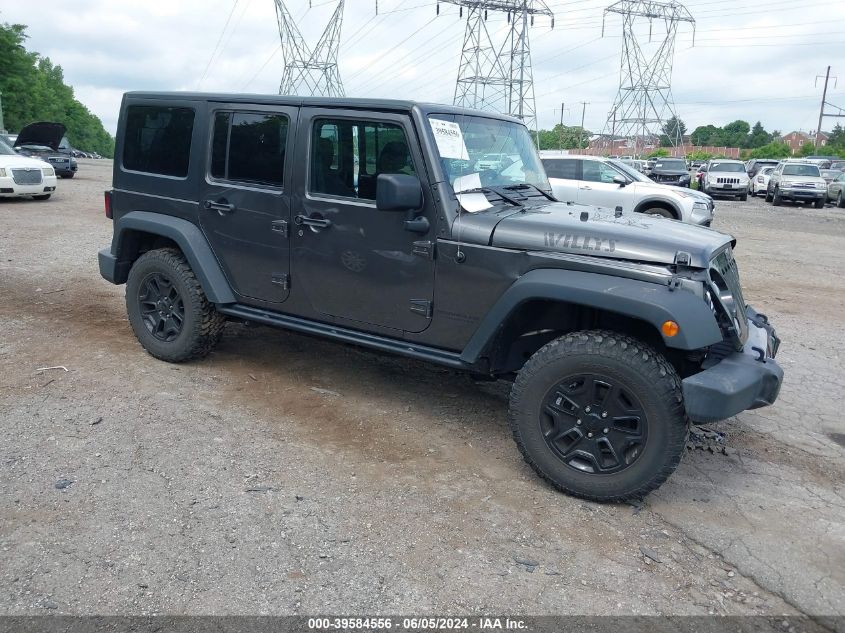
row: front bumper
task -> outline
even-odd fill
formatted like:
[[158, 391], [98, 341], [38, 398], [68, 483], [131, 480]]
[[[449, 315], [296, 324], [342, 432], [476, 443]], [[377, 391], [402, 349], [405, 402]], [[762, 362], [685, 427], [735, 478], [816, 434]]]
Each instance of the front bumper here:
[[827, 189], [802, 189], [780, 188], [780, 194], [782, 198], [790, 200], [819, 200], [827, 198]]
[[708, 423], [726, 419], [746, 410], [759, 408], [773, 404], [778, 396], [783, 379], [783, 370], [774, 359], [780, 345], [780, 340], [765, 316], [757, 313], [749, 306], [747, 310], [748, 317], [749, 335], [743, 350], [729, 355], [712, 367], [683, 380], [682, 385], [687, 413], [693, 423]]
[[26, 197], [40, 195], [44, 195], [56, 191], [57, 181], [56, 176], [42, 176], [42, 183], [32, 184], [16, 184], [11, 176], [0, 177], [0, 197]]

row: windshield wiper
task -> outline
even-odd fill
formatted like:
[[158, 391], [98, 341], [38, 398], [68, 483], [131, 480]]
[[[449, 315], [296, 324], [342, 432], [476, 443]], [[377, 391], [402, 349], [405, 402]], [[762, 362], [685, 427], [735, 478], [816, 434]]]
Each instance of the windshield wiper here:
[[471, 193], [494, 193], [507, 202], [514, 206], [523, 207], [522, 203], [506, 194], [502, 193], [499, 189], [491, 187], [480, 187], [476, 188], [464, 190], [456, 193], [456, 195]]
[[506, 190], [524, 190], [529, 188], [533, 188], [549, 200], [552, 201], [556, 201], [556, 198], [547, 192], [541, 189], [535, 185], [528, 183], [520, 183], [522, 184], [511, 185], [503, 187]]

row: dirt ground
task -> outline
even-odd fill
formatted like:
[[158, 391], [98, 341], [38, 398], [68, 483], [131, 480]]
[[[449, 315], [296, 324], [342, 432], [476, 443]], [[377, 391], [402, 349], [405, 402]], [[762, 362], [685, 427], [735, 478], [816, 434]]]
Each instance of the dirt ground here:
[[425, 364], [266, 328], [229, 324], [219, 349], [204, 361], [177, 367], [154, 360], [138, 346], [126, 319], [122, 292], [98, 277], [96, 251], [111, 242], [111, 224], [103, 215], [102, 191], [110, 186], [111, 162], [82, 160], [78, 177], [62, 181], [51, 201], [0, 201], [0, 614], [397, 614], [424, 613], [809, 615], [811, 627], [841, 629], [845, 606], [845, 426], [841, 414], [845, 383], [845, 210], [719, 201], [715, 227], [734, 234], [747, 299], [771, 319], [784, 341], [779, 358], [787, 376], [778, 404], [708, 428], [723, 433], [692, 444], [674, 477], [641, 505], [597, 505], [558, 494], [534, 476], [522, 460], [506, 428], [506, 384], [476, 384], [467, 376]]

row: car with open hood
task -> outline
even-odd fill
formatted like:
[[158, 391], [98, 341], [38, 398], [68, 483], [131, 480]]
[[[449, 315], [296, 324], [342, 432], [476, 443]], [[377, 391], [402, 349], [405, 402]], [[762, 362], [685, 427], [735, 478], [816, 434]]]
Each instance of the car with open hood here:
[[[128, 321], [142, 347], [156, 359], [182, 363], [206, 356], [218, 342], [228, 320], [269, 325], [430, 362], [480, 377], [512, 381], [508, 420], [518, 448], [534, 471], [564, 492], [601, 502], [640, 498], [663, 483], [683, 456], [690, 423], [714, 422], [775, 402], [784, 375], [774, 358], [780, 343], [770, 322], [744, 301], [732, 236], [700, 226], [556, 199], [528, 128], [517, 118], [443, 105], [391, 100], [145, 92], [124, 94], [118, 121], [112, 189], [105, 194], [105, 213], [113, 222], [112, 243], [98, 254], [101, 275], [111, 283], [124, 284]], [[492, 163], [490, 155], [514, 157], [508, 165]]]
[[48, 200], [56, 189], [57, 181], [54, 168], [48, 163], [39, 159], [23, 156], [14, 151], [8, 144], [0, 139], [0, 197], [6, 198], [17, 197], [28, 197], [37, 200]]
[[72, 153], [72, 149], [65, 133], [66, 129], [63, 124], [52, 122], [37, 122], [25, 126], [19, 133], [14, 143], [14, 147], [23, 155], [39, 158], [51, 164], [60, 178], [73, 178], [78, 169], [78, 164]]

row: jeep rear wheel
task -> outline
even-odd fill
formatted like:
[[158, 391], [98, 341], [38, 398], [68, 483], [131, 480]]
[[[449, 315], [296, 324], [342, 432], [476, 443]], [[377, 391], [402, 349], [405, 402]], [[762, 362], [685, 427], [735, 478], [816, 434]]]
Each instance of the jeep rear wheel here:
[[135, 334], [144, 349], [154, 357], [171, 362], [180, 362], [203, 357], [209, 353], [221, 338], [226, 318], [219, 314], [208, 300], [191, 268], [181, 253], [175, 249], [166, 248], [147, 252], [135, 261], [129, 273], [126, 288], [126, 301], [129, 320]]
[[688, 423], [684, 407], [680, 379], [670, 364], [650, 347], [630, 337], [607, 331], [590, 331], [570, 334], [550, 342], [533, 355], [519, 373], [511, 391], [509, 421], [516, 442], [526, 461], [540, 476], [565, 493], [596, 501], [618, 501], [640, 498], [659, 487], [677, 467], [683, 452], [688, 432]]

